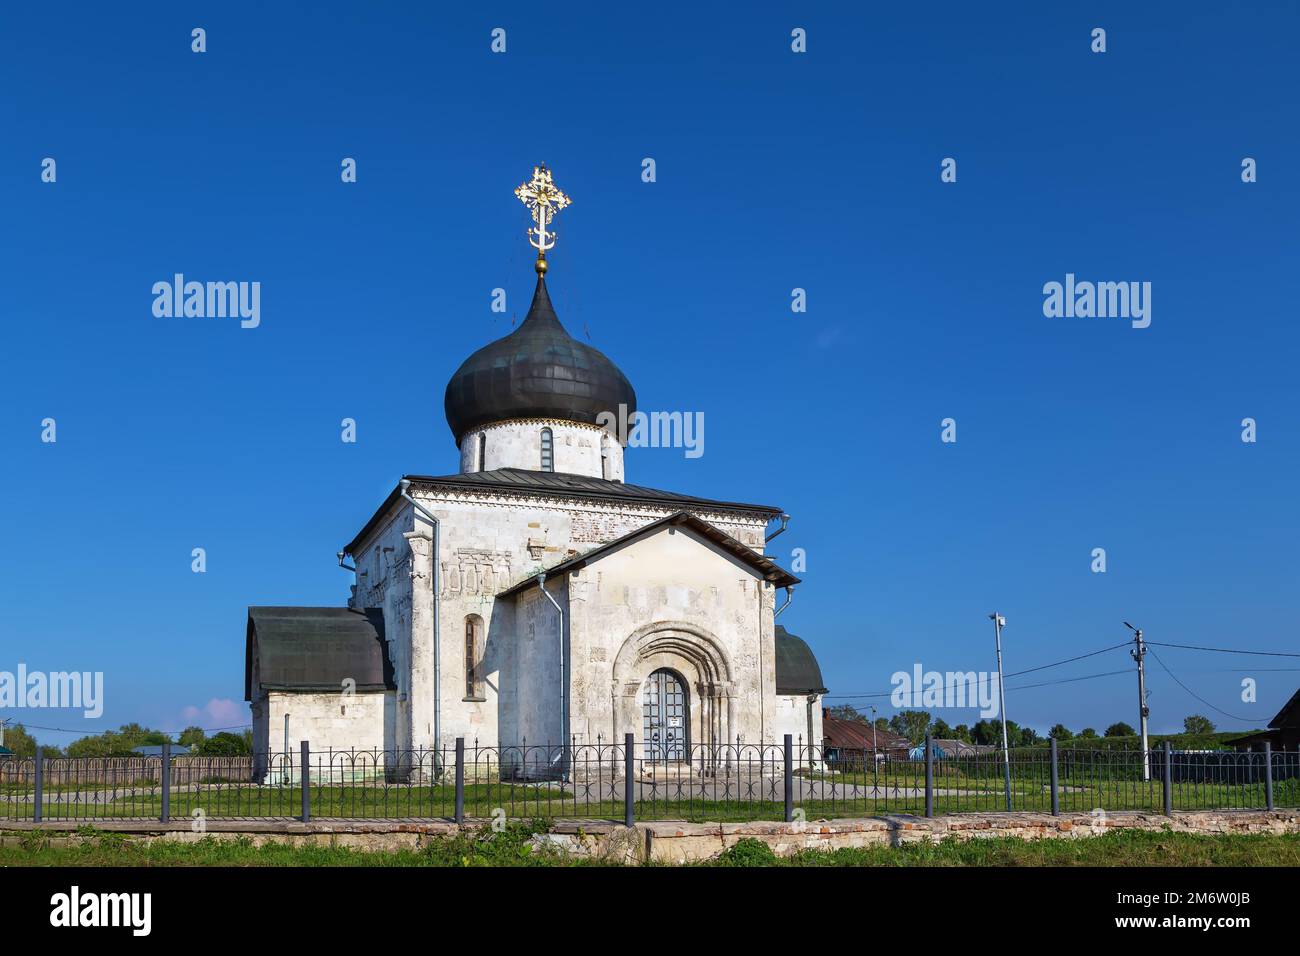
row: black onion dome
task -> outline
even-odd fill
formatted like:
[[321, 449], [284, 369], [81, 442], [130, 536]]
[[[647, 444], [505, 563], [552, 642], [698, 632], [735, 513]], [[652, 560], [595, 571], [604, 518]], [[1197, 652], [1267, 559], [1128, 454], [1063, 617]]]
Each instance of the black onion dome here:
[[599, 351], [572, 338], [561, 325], [552, 306], [543, 277], [539, 276], [534, 298], [524, 322], [510, 334], [483, 347], [467, 358], [448, 383], [445, 395], [445, 415], [458, 444], [466, 433], [483, 425], [511, 419], [546, 418], [597, 425], [600, 412], [618, 413], [620, 404], [626, 406], [629, 417], [635, 409], [635, 392], [624, 374]]

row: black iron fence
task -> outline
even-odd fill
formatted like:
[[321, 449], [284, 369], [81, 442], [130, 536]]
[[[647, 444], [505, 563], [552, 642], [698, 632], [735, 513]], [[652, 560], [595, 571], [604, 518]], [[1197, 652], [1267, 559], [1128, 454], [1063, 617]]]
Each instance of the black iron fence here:
[[691, 744], [665, 761], [653, 745], [634, 742], [630, 735], [620, 744], [582, 743], [481, 747], [461, 739], [444, 749], [347, 751], [311, 749], [198, 759], [170, 754], [137, 758], [0, 758], [0, 821], [187, 820], [198, 831], [210, 820], [299, 819], [433, 820], [549, 818], [713, 821], [830, 819], [891, 813], [922, 814], [1003, 811], [1071, 812], [1150, 811], [1300, 807], [1300, 752], [1243, 753], [1174, 751], [1167, 746], [1149, 751], [1040, 748], [1012, 750], [1007, 761], [999, 750], [940, 757], [927, 740], [922, 760], [810, 745], [787, 736], [781, 744]]

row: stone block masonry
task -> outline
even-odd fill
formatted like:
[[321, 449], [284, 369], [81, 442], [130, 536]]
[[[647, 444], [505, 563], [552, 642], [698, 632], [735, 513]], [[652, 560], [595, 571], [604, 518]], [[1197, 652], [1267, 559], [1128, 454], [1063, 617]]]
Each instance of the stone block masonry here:
[[[1208, 810], [1176, 812], [1172, 815], [1116, 811], [1099, 820], [1090, 814], [991, 813], [946, 815], [928, 819], [905, 815], [807, 822], [801, 825], [765, 822], [721, 823], [645, 822], [629, 828], [608, 821], [557, 820], [550, 832], [536, 836], [535, 845], [579, 856], [633, 864], [645, 863], [684, 864], [713, 858], [742, 839], [753, 838], [768, 844], [779, 855], [791, 855], [805, 849], [823, 850], [932, 841], [1011, 837], [1026, 839], [1087, 839], [1101, 832], [1124, 829], [1202, 834], [1280, 834], [1300, 832], [1300, 810]], [[248, 838], [257, 846], [267, 843], [346, 847], [370, 851], [417, 849], [427, 842], [481, 829], [488, 821], [472, 819], [459, 827], [450, 821], [292, 821], [208, 820], [206, 834], [192, 833], [188, 819], [169, 824], [106, 820], [93, 822], [98, 830], [125, 834], [135, 839], [193, 842], [207, 836], [220, 840]], [[0, 845], [16, 845], [34, 830], [44, 833], [57, 845], [77, 844], [83, 820], [42, 823], [11, 821], [0, 828]]]

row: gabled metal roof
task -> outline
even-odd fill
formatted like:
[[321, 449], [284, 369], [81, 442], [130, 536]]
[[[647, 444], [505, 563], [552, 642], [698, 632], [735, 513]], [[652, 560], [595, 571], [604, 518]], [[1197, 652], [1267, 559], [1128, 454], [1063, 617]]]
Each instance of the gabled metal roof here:
[[255, 689], [252, 685], [253, 665], [256, 658], [260, 689], [312, 691], [343, 691], [344, 680], [352, 679], [356, 691], [396, 690], [396, 682], [384, 635], [383, 609], [374, 608], [296, 607], [248, 607], [245, 700], [252, 700]]
[[1294, 727], [1300, 727], [1300, 690], [1297, 690], [1288, 701], [1269, 723], [1268, 728], [1279, 729]]
[[830, 715], [823, 709], [823, 735], [827, 746], [852, 750], [904, 753], [913, 746], [907, 738], [886, 729], [874, 729], [870, 723], [854, 720], [847, 720]]
[[[405, 475], [412, 485], [458, 491], [585, 499], [727, 513], [733, 512], [760, 519], [770, 520], [783, 514], [781, 509], [771, 505], [751, 504], [704, 498], [587, 476], [558, 472], [544, 472], [513, 468], [491, 470], [445, 476]], [[359, 533], [343, 550], [352, 555], [373, 529], [400, 499], [400, 484], [392, 492]]]
[[[562, 575], [582, 568], [638, 540], [656, 533], [666, 527], [680, 527], [689, 529], [728, 553], [753, 569], [756, 575], [778, 587], [787, 587], [799, 583], [799, 579], [783, 569], [773, 561], [712, 525], [688, 512], [681, 511], [650, 523], [619, 538], [545, 569], [547, 576]], [[499, 593], [498, 598], [510, 597], [536, 585], [536, 578], [531, 575]]]

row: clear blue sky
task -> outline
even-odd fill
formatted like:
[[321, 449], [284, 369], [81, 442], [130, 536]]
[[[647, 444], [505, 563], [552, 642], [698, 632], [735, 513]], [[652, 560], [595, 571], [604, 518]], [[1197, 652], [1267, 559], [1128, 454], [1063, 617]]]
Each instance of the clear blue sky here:
[[[967, 4], [707, 7], [503, 4], [89, 4], [6, 6], [0, 16], [0, 173], [4, 346], [0, 354], [4, 605], [0, 668], [104, 670], [108, 703], [98, 723], [63, 710], [6, 715], [82, 733], [136, 720], [164, 729], [241, 723], [246, 605], [344, 603], [349, 579], [334, 559], [403, 473], [454, 473], [458, 458], [441, 411], [444, 384], [464, 357], [511, 326], [488, 307], [498, 285], [518, 315], [532, 290], [525, 212], [510, 193], [543, 160], [574, 199], [552, 259], [551, 292], [563, 322], [621, 364], [645, 408], [705, 412], [705, 456], [651, 448], [628, 452], [628, 481], [687, 493], [780, 504], [794, 517], [775, 554], [806, 548], [809, 568], [783, 623], [812, 642], [833, 693], [885, 691], [895, 669], [993, 669], [991, 610], [1006, 614], [1007, 670], [1022, 670], [1126, 640], [1125, 618], [1155, 641], [1294, 652], [1299, 613], [1297, 295], [1297, 5]], [[1299, 660], [1156, 649], [1184, 683], [1224, 711], [1265, 722], [1300, 684]], [[1038, 727], [1136, 722], [1135, 679], [1129, 674], [1010, 693], [1009, 717]], [[151, 284], [180, 272], [193, 279], [261, 281], [261, 324], [153, 317]], [[1083, 279], [1152, 282], [1152, 323], [1043, 317], [1041, 286], [1070, 272]], [[1152, 730], [1171, 731], [1192, 711], [1242, 727], [1191, 698], [1152, 662]], [[1062, 679], [1131, 667], [1120, 650], [1023, 679]], [[1242, 676], [1259, 680], [1258, 704], [1239, 700]], [[359, 183], [340, 183], [341, 158], [357, 158]], [[359, 442], [339, 442], [341, 418], [358, 420]], [[958, 183], [939, 182], [942, 158], [958, 159]], [[190, 53], [192, 27], [207, 28], [208, 53]], [[808, 30], [808, 54], [790, 52], [791, 28]], [[507, 54], [489, 52], [491, 28], [507, 29]], [[1089, 52], [1094, 26], [1108, 30], [1108, 53]], [[807, 289], [808, 313], [790, 312], [791, 288]], [[957, 419], [957, 444], [939, 442], [942, 418]], [[42, 418], [57, 419], [58, 443], [40, 443]], [[1108, 573], [1089, 572], [1094, 547], [1107, 549]], [[42, 158], [57, 159], [57, 184], [40, 182]], [[193, 547], [207, 549], [208, 573], [190, 572]], [[1258, 420], [1258, 443], [1239, 440], [1245, 416]], [[1259, 182], [1242, 184], [1239, 164], [1257, 159]], [[642, 158], [656, 159], [658, 182], [641, 182]]]

